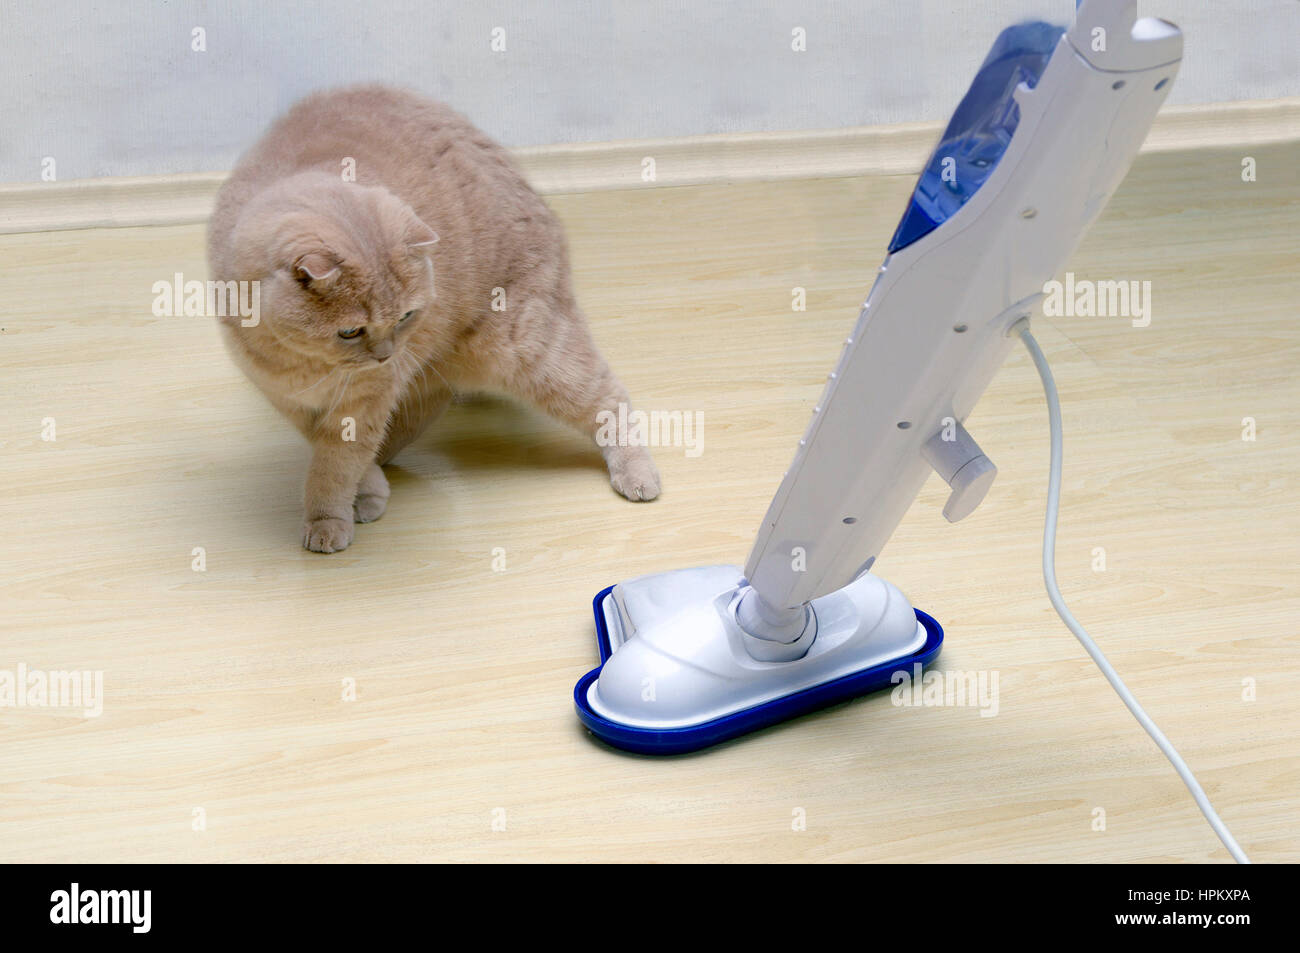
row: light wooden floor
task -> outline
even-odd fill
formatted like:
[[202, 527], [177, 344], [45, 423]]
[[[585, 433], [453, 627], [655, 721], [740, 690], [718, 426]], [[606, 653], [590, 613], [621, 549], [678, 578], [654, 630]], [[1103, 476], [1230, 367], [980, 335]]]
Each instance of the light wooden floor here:
[[[1000, 673], [1000, 714], [982, 719], [975, 708], [895, 708], [880, 694], [693, 756], [661, 761], [615, 753], [586, 736], [572, 712], [571, 686], [596, 660], [589, 599], [608, 582], [672, 567], [742, 560], [912, 186], [898, 177], [611, 192], [554, 199], [570, 231], [579, 288], [600, 342], [642, 406], [704, 414], [704, 456], [659, 450], [666, 491], [653, 505], [631, 505], [612, 494], [594, 450], [537, 414], [492, 399], [461, 404], [392, 471], [392, 506], [346, 553], [322, 558], [298, 548], [299, 494], [308, 450], [231, 366], [205, 319], [152, 317], [152, 283], [176, 273], [205, 278], [199, 226], [32, 234], [0, 238], [0, 276], [2, 668], [103, 669], [107, 701], [98, 720], [60, 711], [0, 708], [0, 861], [464, 860], [1221, 861], [1228, 859], [1177, 778], [1049, 608], [1038, 571], [1047, 464], [1046, 410], [1029, 360], [1016, 350], [968, 424], [1002, 471], [984, 508], [956, 527], [940, 518], [944, 488], [933, 478], [876, 567], [947, 627], [941, 668]], [[1256, 150], [1259, 182], [1240, 182], [1240, 150], [1144, 156], [1071, 265], [1078, 277], [1153, 281], [1154, 318], [1145, 330], [1118, 318], [1035, 319], [1063, 392], [1066, 449], [1059, 569], [1066, 598], [1194, 769], [1242, 845], [1259, 861], [1299, 861], [1300, 683], [1297, 490], [1300, 335], [1300, 177], [1294, 145]], [[808, 312], [791, 313], [792, 287], [807, 288]], [[1258, 440], [1242, 441], [1242, 417], [1257, 420]], [[192, 548], [202, 546], [208, 571], [192, 572]], [[358, 700], [341, 701], [344, 678], [356, 679]], [[45, 417], [56, 418], [56, 442], [40, 439]], [[1107, 570], [1093, 571], [1094, 547], [1105, 548]], [[506, 572], [491, 569], [495, 547], [506, 551]]]

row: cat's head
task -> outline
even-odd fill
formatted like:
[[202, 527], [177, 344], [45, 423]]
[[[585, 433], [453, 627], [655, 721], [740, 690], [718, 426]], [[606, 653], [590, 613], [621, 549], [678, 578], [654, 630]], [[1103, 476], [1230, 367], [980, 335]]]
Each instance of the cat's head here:
[[438, 235], [404, 202], [385, 189], [358, 185], [324, 173], [305, 173], [285, 179], [249, 201], [232, 235], [234, 256], [240, 273], [261, 276], [261, 319], [277, 344], [320, 362], [362, 369], [378, 366], [396, 355], [435, 297], [432, 251]]

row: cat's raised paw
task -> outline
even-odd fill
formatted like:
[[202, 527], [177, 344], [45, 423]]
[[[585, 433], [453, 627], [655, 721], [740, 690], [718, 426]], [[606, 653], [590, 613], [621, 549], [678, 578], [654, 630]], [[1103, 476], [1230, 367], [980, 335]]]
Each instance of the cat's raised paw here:
[[332, 553], [346, 549], [352, 541], [354, 530], [353, 521], [333, 518], [324, 518], [304, 523], [303, 547], [311, 551], [321, 553]]
[[654, 499], [660, 494], [660, 479], [658, 471], [648, 453], [642, 450], [638, 453], [629, 453], [617, 460], [610, 461], [609, 466], [611, 484], [616, 491], [633, 502], [646, 502]]

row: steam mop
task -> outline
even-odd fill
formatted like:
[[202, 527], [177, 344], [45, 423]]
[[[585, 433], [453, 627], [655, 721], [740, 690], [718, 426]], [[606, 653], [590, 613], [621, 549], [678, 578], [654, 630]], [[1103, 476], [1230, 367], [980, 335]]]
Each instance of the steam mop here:
[[[581, 678], [573, 690], [578, 716], [595, 736], [616, 747], [649, 755], [687, 752], [887, 686], [896, 671], [913, 672], [935, 660], [943, 643], [942, 627], [870, 568], [933, 468], [952, 488], [942, 514], [955, 523], [979, 507], [998, 470], [962, 424], [1020, 335], [1044, 376], [1053, 423], [1053, 480], [1043, 564], [1054, 603], [1073, 630], [1077, 625], [1059, 600], [1051, 561], [1059, 480], [1059, 413], [1049, 372], [1027, 329], [1045, 291], [1126, 174], [1171, 86], [1182, 55], [1182, 33], [1166, 20], [1137, 17], [1135, 0], [1080, 0], [1070, 29], [1037, 22], [1015, 25], [999, 35], [924, 168], [883, 263], [742, 569], [723, 565], [641, 576], [602, 590], [593, 601], [601, 665]], [[1210, 817], [1212, 812], [1187, 768], [1155, 728], [1155, 737]], [[1094, 658], [1140, 721], [1146, 717], [1097, 650]], [[1075, 631], [1092, 655], [1096, 647], [1080, 627]]]

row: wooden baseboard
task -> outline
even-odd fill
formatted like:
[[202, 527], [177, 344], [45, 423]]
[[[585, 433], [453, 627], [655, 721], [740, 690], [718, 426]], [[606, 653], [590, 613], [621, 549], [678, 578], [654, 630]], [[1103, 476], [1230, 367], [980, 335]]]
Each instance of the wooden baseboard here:
[[[667, 139], [550, 145], [512, 150], [529, 181], [542, 194], [801, 178], [917, 174], [939, 136], [943, 123], [926, 122], [827, 130], [696, 136]], [[187, 224], [206, 221], [225, 172], [76, 180], [67, 182], [0, 184], [0, 234], [70, 229]], [[1207, 104], [1169, 108], [1161, 112], [1143, 148], [1144, 152], [1231, 146], [1240, 148], [1280, 141], [1300, 141], [1300, 96], [1286, 99]], [[646, 173], [648, 159], [653, 160], [653, 179]]]

